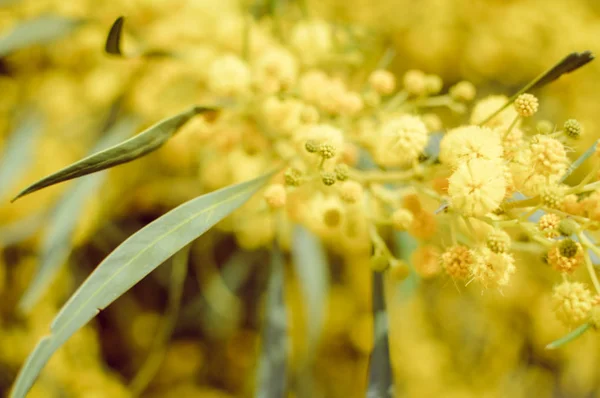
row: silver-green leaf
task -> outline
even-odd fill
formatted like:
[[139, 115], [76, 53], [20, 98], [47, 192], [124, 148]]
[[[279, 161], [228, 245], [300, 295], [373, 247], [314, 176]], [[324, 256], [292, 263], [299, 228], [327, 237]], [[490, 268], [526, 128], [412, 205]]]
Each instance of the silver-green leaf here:
[[[49, 286], [59, 269], [66, 261], [71, 252], [72, 238], [82, 211], [89, 198], [97, 192], [106, 177], [105, 173], [86, 176], [75, 183], [73, 187], [64, 194], [54, 209], [43, 236], [38, 270], [35, 274], [33, 279], [21, 299], [19, 305], [20, 312], [29, 312]], [[100, 151], [112, 146], [132, 134], [140, 123], [133, 118], [126, 118], [114, 125], [94, 148], [94, 152]]]
[[24, 398], [43, 368], [55, 351], [63, 345], [71, 336], [111, 303], [178, 251], [197, 238], [248, 200], [262, 187], [266, 184], [274, 173], [268, 173], [256, 179], [225, 188], [196, 198], [181, 205], [151, 223], [127, 239], [110, 254], [101, 263], [66, 303], [55, 318], [51, 326], [51, 334], [43, 338], [28, 358], [20, 371], [9, 398]]
[[256, 398], [279, 398], [286, 397], [288, 344], [287, 329], [287, 313], [284, 298], [284, 258], [279, 245], [275, 242], [271, 255], [270, 277], [267, 289], [265, 307], [265, 316], [262, 337], [262, 347], [257, 379]]
[[32, 153], [40, 133], [43, 129], [43, 117], [38, 111], [32, 110], [28, 110], [21, 118], [21, 120], [16, 129], [12, 132], [1, 157], [0, 166], [0, 198], [5, 199], [9, 190], [15, 182], [19, 180], [24, 172], [31, 164]]
[[19, 24], [11, 31], [0, 39], [0, 56], [6, 55], [17, 50], [38, 44], [46, 44], [66, 36], [80, 26], [84, 21], [56, 15], [43, 15], [33, 19], [24, 21]]
[[16, 196], [13, 201], [23, 196], [49, 186], [65, 181], [113, 167], [139, 158], [158, 149], [163, 145], [188, 121], [195, 115], [208, 112], [216, 112], [215, 108], [195, 106], [183, 112], [161, 121], [139, 134], [119, 144], [89, 156], [46, 177], [29, 186]]

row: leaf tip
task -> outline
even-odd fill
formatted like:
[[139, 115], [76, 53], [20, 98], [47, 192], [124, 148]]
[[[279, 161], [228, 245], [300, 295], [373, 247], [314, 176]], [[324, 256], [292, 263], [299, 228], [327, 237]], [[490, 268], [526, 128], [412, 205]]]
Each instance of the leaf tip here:
[[115, 21], [111, 27], [108, 34], [105, 45], [105, 52], [109, 54], [114, 55], [122, 56], [123, 54], [121, 50], [121, 39], [122, 31], [124, 23], [124, 16], [119, 16]]

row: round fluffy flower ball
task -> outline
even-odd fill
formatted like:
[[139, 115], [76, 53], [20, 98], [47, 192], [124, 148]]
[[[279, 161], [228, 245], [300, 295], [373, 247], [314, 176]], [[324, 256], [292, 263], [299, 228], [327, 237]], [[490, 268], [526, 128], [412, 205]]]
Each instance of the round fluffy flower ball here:
[[554, 310], [558, 319], [563, 322], [566, 326], [573, 326], [584, 322], [589, 316], [594, 303], [594, 299], [591, 293], [582, 282], [568, 282], [566, 281], [554, 287], [552, 299]]
[[503, 170], [497, 163], [491, 160], [479, 159], [473, 159], [460, 164], [456, 170], [449, 179], [448, 193], [450, 197], [450, 202], [452, 207], [466, 216], [481, 217], [498, 208], [504, 198], [506, 189], [506, 183]]
[[562, 143], [554, 138], [538, 134], [533, 137], [530, 145], [531, 155], [530, 159], [532, 171], [546, 177], [555, 177], [562, 176], [566, 171], [568, 163], [568, 159], [566, 151]]
[[385, 95], [391, 94], [394, 90], [396, 86], [396, 79], [394, 75], [390, 72], [386, 70], [382, 69], [378, 69], [371, 73], [369, 77], [369, 83], [378, 94]]
[[387, 120], [381, 127], [377, 140], [375, 150], [375, 159], [377, 163], [383, 166], [402, 166], [412, 164], [419, 156], [426, 147], [428, 140], [428, 136], [427, 127], [419, 117], [408, 115], [404, 115]]
[[219, 95], [234, 95], [243, 93], [249, 88], [251, 81], [251, 76], [250, 71], [246, 63], [238, 57], [234, 55], [226, 55], [214, 60], [210, 67], [208, 78], [208, 86], [211, 91]]
[[287, 50], [282, 48], [271, 48], [259, 56], [253, 66], [253, 76], [255, 85], [263, 92], [270, 93], [275, 93], [279, 91], [289, 89], [296, 81], [298, 73], [298, 66], [296, 58]]
[[464, 280], [470, 275], [474, 260], [473, 252], [467, 247], [463, 245], [456, 245], [447, 249], [441, 256], [441, 263], [443, 268], [452, 279]]
[[484, 287], [489, 288], [506, 286], [516, 269], [514, 263], [514, 258], [511, 254], [505, 253], [495, 253], [486, 247], [481, 247], [475, 252], [474, 261], [471, 271], [472, 278], [482, 284]]
[[312, 65], [317, 63], [326, 56], [331, 49], [332, 45], [332, 34], [330, 26], [326, 22], [319, 20], [314, 20], [310, 21], [303, 21], [295, 25], [292, 31], [290, 41], [291, 45], [298, 53], [301, 60], [308, 65]]
[[439, 157], [441, 162], [453, 168], [457, 167], [459, 163], [472, 159], [477, 158], [489, 160], [499, 160], [503, 153], [503, 148], [499, 136], [490, 129], [485, 127], [471, 126], [465, 126], [450, 130], [442, 139], [440, 143], [440, 152]]

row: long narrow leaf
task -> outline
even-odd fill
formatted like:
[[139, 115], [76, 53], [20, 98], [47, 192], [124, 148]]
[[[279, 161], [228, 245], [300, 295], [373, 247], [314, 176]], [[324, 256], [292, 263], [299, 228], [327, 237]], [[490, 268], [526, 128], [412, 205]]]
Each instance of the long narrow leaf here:
[[37, 137], [42, 130], [43, 124], [43, 119], [40, 113], [36, 111], [30, 110], [22, 117], [22, 120], [10, 137], [3, 152], [0, 163], [0, 198], [4, 199], [14, 182], [19, 180], [24, 172], [31, 163], [32, 153], [34, 147], [37, 141]]
[[[34, 306], [53, 280], [60, 267], [66, 262], [71, 251], [72, 238], [82, 211], [89, 198], [97, 192], [106, 177], [105, 172], [86, 176], [76, 182], [72, 188], [65, 193], [54, 210], [43, 238], [40, 256], [40, 265], [31, 283], [21, 299], [19, 309], [23, 312], [28, 312]], [[135, 130], [138, 124], [137, 120], [130, 118], [117, 123], [95, 147], [94, 152], [99, 151], [114, 145], [132, 134]]]
[[293, 243], [292, 252], [295, 271], [298, 277], [304, 299], [306, 316], [307, 329], [307, 350], [309, 356], [313, 355], [319, 341], [325, 318], [325, 311], [329, 288], [328, 264], [325, 251], [320, 240], [312, 233], [306, 229], [300, 226], [296, 226], [293, 235]]
[[256, 179], [222, 189], [187, 202], [149, 224], [126, 240], [109, 255], [102, 262], [67, 302], [55, 318], [51, 326], [51, 334], [40, 341], [21, 370], [9, 398], [24, 398], [45, 365], [56, 350], [60, 347], [77, 331], [111, 303], [175, 253], [197, 238], [244, 203], [260, 189], [271, 177], [274, 173], [270, 173]]
[[597, 141], [593, 141], [595, 142], [581, 155], [571, 164], [563, 176], [560, 178], [559, 183], [563, 182], [579, 167], [589, 158], [596, 152], [597, 145]]
[[139, 134], [119, 144], [97, 153], [89, 156], [46, 177], [31, 185], [16, 196], [13, 201], [23, 196], [49, 186], [65, 181], [79, 177], [132, 161], [158, 149], [164, 144], [189, 120], [197, 114], [217, 111], [213, 108], [194, 106], [186, 111], [161, 121]]
[[154, 377], [159, 370], [165, 355], [167, 344], [174, 330], [178, 318], [181, 301], [183, 294], [185, 281], [188, 271], [188, 261], [190, 249], [190, 245], [188, 245], [174, 255], [172, 261], [171, 278], [169, 286], [169, 291], [168, 304], [164, 319], [161, 323], [160, 328], [153, 342], [150, 353], [148, 357], [130, 384], [130, 389], [135, 397], [143, 393]]
[[287, 314], [284, 299], [284, 257], [277, 243], [273, 245], [270, 274], [265, 305], [265, 317], [262, 338], [262, 349], [258, 372], [258, 379], [256, 393], [256, 398], [282, 398], [286, 397], [287, 373], [287, 354], [288, 350], [287, 327]]
[[83, 23], [82, 20], [73, 19], [55, 15], [43, 15], [32, 20], [24, 21], [19, 24], [9, 33], [0, 39], [0, 56], [6, 55], [12, 52], [32, 45], [41, 44], [46, 44], [66, 36]]
[[386, 311], [382, 273], [374, 272], [372, 284], [374, 335], [374, 347], [370, 357], [369, 368], [369, 380], [366, 398], [391, 398], [393, 395], [393, 383], [389, 347], [387, 310]]

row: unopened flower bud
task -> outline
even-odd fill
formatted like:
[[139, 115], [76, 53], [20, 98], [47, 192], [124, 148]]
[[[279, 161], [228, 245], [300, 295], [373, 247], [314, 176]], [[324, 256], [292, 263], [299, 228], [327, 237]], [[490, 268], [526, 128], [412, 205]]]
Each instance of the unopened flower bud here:
[[514, 103], [515, 108], [518, 114], [523, 117], [529, 117], [533, 115], [537, 112], [539, 105], [537, 97], [529, 93], [525, 93], [518, 96]]
[[576, 120], [574, 119], [570, 119], [565, 122], [563, 127], [565, 133], [568, 137], [573, 139], [577, 139], [581, 136], [582, 132], [582, 127], [580, 123]]

